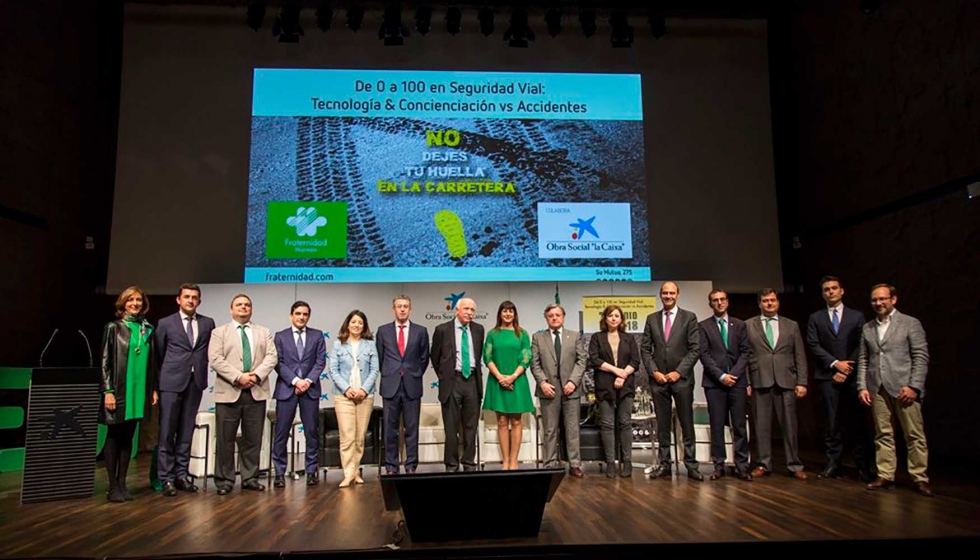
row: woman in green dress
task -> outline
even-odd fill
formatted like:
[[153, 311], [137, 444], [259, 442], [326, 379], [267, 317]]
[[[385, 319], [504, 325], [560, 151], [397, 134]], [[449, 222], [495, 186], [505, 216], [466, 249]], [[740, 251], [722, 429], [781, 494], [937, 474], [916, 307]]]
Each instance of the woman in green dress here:
[[526, 373], [532, 360], [530, 336], [520, 326], [516, 307], [511, 301], [504, 301], [498, 308], [496, 326], [488, 333], [484, 344], [483, 359], [493, 378], [488, 380], [483, 409], [497, 412], [498, 428], [498, 440], [501, 451], [503, 470], [517, 470], [523, 429], [522, 414], [535, 411]]
[[132, 452], [132, 442], [139, 421], [150, 415], [150, 407], [157, 404], [158, 365], [152, 335], [153, 327], [144, 319], [150, 303], [140, 288], [132, 286], [125, 289], [117, 299], [115, 304], [117, 320], [108, 323], [103, 331], [101, 385], [103, 405], [99, 413], [99, 421], [107, 426], [104, 454], [109, 487], [108, 498], [110, 502], [122, 502], [133, 499], [126, 486], [126, 477]]

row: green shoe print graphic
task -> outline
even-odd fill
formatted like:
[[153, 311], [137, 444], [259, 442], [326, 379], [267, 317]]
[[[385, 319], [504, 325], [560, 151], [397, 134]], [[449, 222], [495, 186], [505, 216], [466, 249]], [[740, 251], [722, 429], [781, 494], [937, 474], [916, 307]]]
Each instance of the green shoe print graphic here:
[[460, 258], [467, 254], [467, 248], [465, 234], [463, 227], [462, 221], [456, 213], [449, 210], [441, 210], [434, 215], [435, 225], [446, 241], [447, 249], [451, 257]]

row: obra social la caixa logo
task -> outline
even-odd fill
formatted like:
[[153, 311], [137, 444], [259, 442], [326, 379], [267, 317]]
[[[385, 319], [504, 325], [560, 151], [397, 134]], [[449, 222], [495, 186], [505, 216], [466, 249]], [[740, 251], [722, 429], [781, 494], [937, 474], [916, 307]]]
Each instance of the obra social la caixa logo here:
[[[460, 300], [466, 297], [466, 292], [463, 291], [458, 293], [450, 292], [448, 297], [443, 298], [443, 310], [438, 312], [432, 311], [425, 314], [426, 320], [451, 320], [455, 318], [455, 309]], [[475, 320], [482, 321], [488, 317], [488, 312], [477, 310], [475, 316]]]
[[266, 236], [266, 258], [347, 258], [347, 202], [335, 202], [277, 201], [267, 203]]

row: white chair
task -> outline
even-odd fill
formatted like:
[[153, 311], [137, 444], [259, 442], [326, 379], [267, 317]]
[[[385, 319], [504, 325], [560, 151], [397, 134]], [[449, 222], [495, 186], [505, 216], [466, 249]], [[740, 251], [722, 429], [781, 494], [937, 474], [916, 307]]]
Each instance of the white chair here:
[[445, 432], [442, 422], [442, 412], [440, 403], [423, 403], [421, 406], [419, 428], [419, 463], [443, 463], [444, 458]]
[[[481, 445], [481, 458], [480, 463], [481, 467], [488, 463], [501, 462], [501, 457], [497, 429], [497, 414], [491, 411], [483, 410], [481, 415], [479, 432], [483, 435]], [[522, 432], [521, 447], [518, 457], [518, 462], [529, 462], [537, 464], [540, 460], [540, 456], [537, 425], [537, 411], [533, 413], [523, 413], [522, 418]]]
[[[215, 468], [216, 444], [217, 435], [215, 413], [210, 411], [203, 411], [197, 413], [195, 430], [192, 437], [191, 456], [188, 469], [191, 476], [197, 478], [213, 477]], [[266, 418], [263, 428], [259, 462], [259, 471], [270, 469], [271, 457], [269, 453], [271, 448], [271, 422]], [[235, 456], [236, 466], [238, 459], [238, 450], [236, 445]], [[241, 438], [241, 430], [239, 429], [236, 439]], [[205, 479], [205, 489], [207, 484]]]

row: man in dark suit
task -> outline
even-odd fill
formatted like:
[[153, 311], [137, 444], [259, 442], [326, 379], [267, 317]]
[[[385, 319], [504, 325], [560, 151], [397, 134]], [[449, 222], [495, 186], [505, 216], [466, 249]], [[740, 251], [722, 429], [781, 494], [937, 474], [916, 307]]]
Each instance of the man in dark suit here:
[[[465, 471], [476, 470], [476, 441], [483, 387], [481, 364], [484, 338], [484, 327], [472, 321], [476, 314], [476, 303], [471, 297], [458, 300], [455, 310], [456, 318], [436, 327], [433, 334], [430, 360], [439, 380], [439, 400], [442, 405], [442, 413], [445, 432], [444, 462], [448, 471], [457, 471], [461, 462]], [[461, 461], [458, 447], [460, 435], [463, 441], [463, 453]]]
[[807, 477], [798, 454], [796, 400], [806, 396], [807, 365], [802, 337], [797, 323], [784, 317], [778, 316], [779, 302], [776, 291], [766, 287], [759, 293], [758, 300], [762, 314], [746, 321], [748, 339], [751, 355], [749, 365], [749, 373], [755, 420], [754, 439], [757, 443], [758, 455], [758, 466], [751, 472], [754, 477], [768, 476], [772, 472], [771, 439], [773, 409], [781, 427], [788, 471], [796, 478], [804, 481]]
[[375, 337], [381, 375], [380, 392], [383, 399], [385, 446], [385, 474], [397, 474], [400, 468], [399, 451], [399, 439], [400, 423], [404, 422], [406, 451], [405, 468], [407, 474], [415, 473], [418, 465], [418, 447], [420, 414], [423, 389], [423, 376], [429, 362], [429, 337], [426, 327], [410, 321], [411, 301], [408, 296], [400, 295], [393, 300], [393, 310], [395, 321], [378, 328]]
[[318, 427], [319, 401], [321, 393], [320, 378], [326, 363], [326, 350], [322, 331], [308, 327], [311, 311], [309, 304], [303, 301], [297, 301], [291, 306], [290, 315], [291, 327], [276, 333], [274, 339], [278, 360], [275, 369], [278, 375], [273, 396], [276, 401], [276, 416], [273, 440], [273, 460], [275, 471], [274, 487], [281, 488], [285, 486], [284, 476], [287, 464], [287, 443], [298, 405], [305, 436], [306, 448], [305, 472], [308, 486], [318, 485], [318, 458], [319, 448]]
[[856, 383], [856, 362], [860, 348], [861, 333], [865, 320], [863, 314], [852, 308], [845, 307], [842, 302], [844, 291], [838, 278], [826, 275], [821, 281], [821, 292], [827, 306], [810, 315], [807, 327], [807, 344], [813, 356], [815, 365], [814, 378], [824, 403], [825, 419], [825, 445], [828, 464], [817, 478], [837, 478], [840, 474], [844, 435], [848, 436], [859, 476], [866, 484], [873, 480], [870, 469], [873, 455], [872, 441], [868, 427], [870, 421], [867, 410], [859, 405]]
[[163, 486], [163, 495], [170, 497], [176, 496], [177, 491], [196, 492], [197, 488], [188, 478], [188, 470], [193, 433], [196, 425], [196, 417], [204, 391], [208, 386], [208, 348], [212, 331], [215, 327], [214, 319], [195, 313], [201, 302], [201, 291], [198, 285], [185, 283], [180, 288], [176, 299], [179, 311], [162, 319], [154, 333], [156, 349], [160, 366], [160, 424], [158, 446], [158, 473]]
[[752, 476], [749, 470], [749, 454], [746, 425], [749, 349], [745, 323], [727, 314], [729, 303], [725, 290], [715, 289], [708, 294], [709, 304], [713, 311], [713, 316], [699, 323], [701, 360], [703, 371], [702, 383], [705, 393], [708, 407], [711, 435], [711, 459], [715, 467], [710, 479], [716, 480], [724, 476], [726, 455], [724, 427], [731, 421], [733, 436], [733, 449], [737, 476], [743, 480], [752, 481]]
[[659, 446], [659, 465], [650, 471], [655, 478], [669, 478], [671, 474], [670, 441], [671, 437], [671, 399], [673, 398], [684, 439], [684, 460], [689, 478], [699, 481], [705, 479], [700, 472], [696, 454], [693, 412], [694, 367], [700, 357], [700, 338], [696, 314], [676, 307], [680, 289], [675, 282], [664, 282], [660, 290], [661, 310], [647, 316], [642, 343], [642, 352], [645, 365], [651, 376]]

